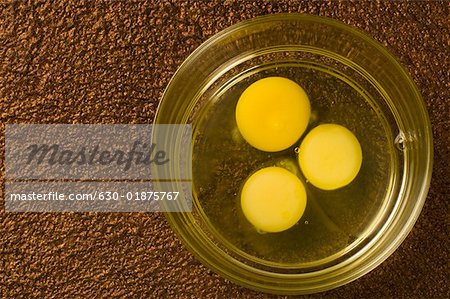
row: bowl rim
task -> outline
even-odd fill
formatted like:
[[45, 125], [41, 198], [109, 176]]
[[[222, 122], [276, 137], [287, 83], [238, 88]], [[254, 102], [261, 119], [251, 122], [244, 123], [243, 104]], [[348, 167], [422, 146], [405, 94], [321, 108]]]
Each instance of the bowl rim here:
[[[361, 30], [337, 20], [326, 17], [300, 13], [278, 13], [255, 17], [239, 22], [224, 29], [210, 37], [192, 52], [179, 67], [170, 80], [164, 91], [162, 98], [157, 107], [154, 120], [154, 125], [159, 123], [161, 109], [178, 76], [203, 54], [210, 46], [225, 38], [235, 32], [249, 27], [268, 22], [294, 20], [300, 20], [321, 23], [343, 30], [357, 36], [374, 47], [405, 77], [419, 104], [420, 113], [424, 120], [423, 127], [427, 134], [421, 137], [425, 139], [427, 153], [424, 177], [420, 191], [417, 195], [414, 207], [400, 231], [393, 239], [391, 243], [380, 251], [375, 253], [370, 263], [364, 265], [338, 281], [332, 282], [307, 291], [297, 291], [269, 288], [263, 285], [251, 284], [241, 280], [232, 273], [222, 267], [218, 267], [216, 262], [211, 259], [223, 259], [227, 260], [238, 267], [248, 268], [249, 266], [228, 256], [224, 257], [216, 252], [210, 252], [211, 256], [207, 259], [201, 252], [205, 249], [194, 246], [191, 241], [185, 238], [184, 228], [178, 226], [175, 219], [178, 213], [164, 213], [170, 225], [179, 237], [184, 245], [204, 264], [210, 269], [224, 277], [245, 287], [260, 291], [281, 294], [307, 294], [329, 290], [350, 282], [368, 273], [380, 264], [394, 252], [406, 238], [419, 216], [425, 201], [430, 185], [433, 161], [433, 146], [431, 126], [427, 110], [423, 99], [414, 81], [405, 68], [389, 50], [373, 38]], [[194, 230], [189, 230], [194, 236], [199, 233]]]

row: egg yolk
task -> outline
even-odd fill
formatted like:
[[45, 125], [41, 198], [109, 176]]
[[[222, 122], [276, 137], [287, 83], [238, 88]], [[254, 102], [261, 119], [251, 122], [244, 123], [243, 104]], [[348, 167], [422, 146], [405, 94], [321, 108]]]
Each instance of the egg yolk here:
[[357, 175], [360, 169], [362, 162], [362, 151], [358, 140], [352, 132], [343, 126], [334, 124], [325, 124], [317, 126], [306, 135], [299, 148], [298, 162], [303, 173], [307, 180], [313, 185], [324, 190], [332, 190], [340, 188], [349, 184]]
[[245, 183], [241, 192], [241, 204], [242, 210], [247, 220], [259, 230], [266, 232], [280, 232], [288, 229], [298, 222], [305, 210], [307, 197], [304, 185], [299, 178], [284, 168], [276, 167], [268, 167], [259, 170], [250, 176]]
[[310, 116], [310, 103], [306, 92], [296, 83], [288, 79], [280, 77], [269, 77], [257, 81], [249, 86], [242, 94], [238, 101], [236, 109], [236, 120], [239, 131], [247, 142], [254, 147], [260, 150], [268, 152], [274, 152], [286, 149], [294, 144], [301, 136], [304, 132], [308, 124]]

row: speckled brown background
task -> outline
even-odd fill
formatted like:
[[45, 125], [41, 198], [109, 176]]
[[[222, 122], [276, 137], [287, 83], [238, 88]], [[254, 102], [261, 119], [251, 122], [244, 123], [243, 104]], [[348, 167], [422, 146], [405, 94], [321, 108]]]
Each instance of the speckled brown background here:
[[[0, 105], [2, 157], [4, 156], [4, 123], [151, 123], [164, 88], [177, 68], [187, 55], [209, 37], [230, 25], [258, 15], [281, 12], [302, 12], [331, 17], [357, 27], [370, 34], [393, 52], [409, 70], [423, 94], [431, 119], [435, 141], [435, 163], [431, 188], [422, 213], [415, 227], [401, 247], [378, 268], [357, 281], [332, 291], [315, 295], [309, 298], [449, 298], [449, 179], [450, 142], [449, 138], [449, 2], [415, 2], [395, 1], [391, 2], [257, 1], [166, 2], [162, 1], [74, 1], [29, 2], [24, 1], [0, 2]], [[181, 245], [161, 214], [5, 214], [0, 201], [0, 298], [111, 298], [118, 297], [141, 298], [266, 298], [270, 296], [245, 289], [223, 279], [201, 265]], [[4, 164], [2, 159], [2, 184], [3, 188]]]

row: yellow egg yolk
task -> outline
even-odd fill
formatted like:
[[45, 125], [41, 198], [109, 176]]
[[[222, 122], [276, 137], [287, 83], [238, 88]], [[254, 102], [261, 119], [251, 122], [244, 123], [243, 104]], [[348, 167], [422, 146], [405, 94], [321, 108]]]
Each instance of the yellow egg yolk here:
[[298, 159], [301, 170], [308, 181], [313, 185], [321, 189], [328, 190], [332, 190], [340, 188], [349, 184], [357, 175], [360, 169], [362, 162], [362, 151], [358, 140], [352, 132], [346, 128], [342, 126], [334, 124], [324, 124], [318, 126], [313, 129], [306, 135], [299, 148], [299, 152]]
[[257, 171], [249, 177], [245, 183], [241, 192], [241, 204], [242, 210], [247, 220], [259, 230], [266, 232], [280, 232], [288, 229], [298, 222], [305, 210], [307, 197], [304, 185], [299, 178], [284, 168], [276, 167], [268, 167]]
[[239, 131], [247, 142], [254, 147], [262, 151], [273, 152], [284, 150], [293, 145], [301, 136], [304, 132], [308, 124], [310, 116], [310, 103], [306, 92], [296, 83], [288, 79], [280, 77], [269, 77], [257, 81], [249, 86], [242, 94], [238, 101], [236, 109], [236, 120]]

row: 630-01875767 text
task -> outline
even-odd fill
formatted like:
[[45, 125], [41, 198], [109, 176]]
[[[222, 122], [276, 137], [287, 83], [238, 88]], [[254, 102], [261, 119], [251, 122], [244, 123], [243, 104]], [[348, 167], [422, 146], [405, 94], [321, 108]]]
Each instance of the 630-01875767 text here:
[[170, 201], [175, 200], [178, 198], [180, 192], [176, 191], [168, 191], [170, 192], [155, 191], [127, 192], [123, 194], [121, 192], [111, 191], [94, 191], [96, 192], [84, 193], [67, 193], [54, 192], [40, 193], [36, 192], [24, 193], [11, 193], [8, 199], [11, 201], [83, 201], [93, 201], [97, 200], [102, 201], [116, 201], [120, 200], [137, 201], [152, 201], [166, 200]]

